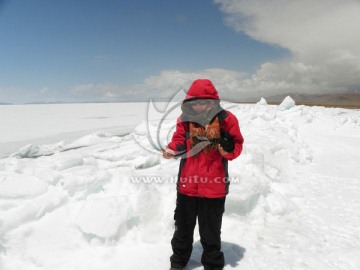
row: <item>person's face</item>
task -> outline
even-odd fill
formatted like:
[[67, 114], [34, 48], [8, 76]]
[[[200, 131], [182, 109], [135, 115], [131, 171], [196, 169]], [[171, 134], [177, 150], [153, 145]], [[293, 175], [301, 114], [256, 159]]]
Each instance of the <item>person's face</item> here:
[[190, 101], [190, 104], [193, 110], [198, 113], [202, 113], [205, 112], [210, 109], [213, 105], [213, 101], [208, 99], [200, 99], [196, 100]]

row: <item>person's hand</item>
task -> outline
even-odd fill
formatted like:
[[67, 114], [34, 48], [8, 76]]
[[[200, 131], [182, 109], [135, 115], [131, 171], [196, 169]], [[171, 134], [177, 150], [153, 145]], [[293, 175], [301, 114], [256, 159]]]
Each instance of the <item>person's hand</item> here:
[[166, 159], [170, 159], [174, 157], [175, 156], [175, 152], [171, 149], [167, 148], [163, 149], [161, 149], [162, 154], [163, 152], [163, 157]]
[[218, 150], [221, 155], [224, 156], [229, 154], [230, 153], [226, 151], [220, 146], [222, 145], [218, 144]]
[[234, 148], [235, 148], [235, 144], [233, 140], [231, 138], [225, 137], [223, 139], [222, 137], [220, 141], [220, 145], [226, 152], [230, 153], [233, 152]]

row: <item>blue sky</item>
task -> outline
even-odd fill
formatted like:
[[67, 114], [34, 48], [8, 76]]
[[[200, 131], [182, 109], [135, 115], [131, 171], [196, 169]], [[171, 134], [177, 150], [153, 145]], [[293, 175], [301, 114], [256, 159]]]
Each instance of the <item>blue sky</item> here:
[[[181, 88], [187, 88], [193, 79], [200, 77], [208, 77], [222, 89], [224, 96], [235, 93], [238, 97], [272, 93], [277, 94], [278, 86], [270, 87], [275, 84], [286, 85], [285, 90], [290, 92], [301, 76], [317, 75], [300, 73], [289, 82], [286, 65], [302, 67], [307, 70], [315, 66], [309, 52], [312, 43], [297, 45], [285, 37], [292, 31], [301, 31], [297, 28], [279, 29], [280, 35], [275, 31], [266, 31], [267, 27], [279, 28], [276, 22], [276, 17], [270, 21], [261, 21], [264, 10], [276, 6], [252, 7], [251, 1], [219, 0], [212, 1], [188, 0], [175, 1], [165, 0], [145, 1], [105, 0], [66, 0], [60, 1], [38, 0], [25, 1], [21, 0], [0, 0], [0, 102], [21, 103], [28, 102], [85, 101], [96, 101], [145, 100], [151, 98], [170, 97]], [[291, 9], [289, 16], [283, 19], [292, 22]], [[341, 85], [335, 89], [342, 90], [349, 90]], [[273, 71], [284, 69], [282, 75]], [[304, 15], [309, 7], [304, 5]]]

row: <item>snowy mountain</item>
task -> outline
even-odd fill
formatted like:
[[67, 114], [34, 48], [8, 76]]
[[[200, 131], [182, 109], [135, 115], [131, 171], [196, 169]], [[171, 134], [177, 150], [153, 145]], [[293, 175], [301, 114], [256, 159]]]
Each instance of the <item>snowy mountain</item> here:
[[[115, 109], [87, 103], [87, 110], [73, 103], [67, 107], [67, 114], [81, 119], [77, 123], [62, 119], [60, 114], [46, 116], [48, 121], [59, 127], [58, 133], [74, 131], [73, 135], [53, 143], [25, 144], [9, 156], [0, 160], [0, 269], [58, 270], [169, 269], [170, 241], [174, 228], [173, 216], [176, 194], [175, 186], [179, 160], [163, 160], [160, 154], [148, 141], [157, 135], [160, 118], [140, 122], [140, 117], [125, 117], [145, 111], [132, 105], [115, 113]], [[265, 100], [255, 105], [225, 104], [238, 118], [245, 141], [244, 150], [239, 158], [229, 163], [231, 183], [222, 226], [222, 248], [225, 254], [226, 269], [266, 270], [273, 269], [360, 270], [360, 170], [358, 165], [360, 158], [360, 111], [335, 108], [297, 106], [289, 99], [280, 106], [267, 105]], [[199, 235], [196, 228], [193, 254], [187, 269], [201, 269]], [[171, 135], [175, 117], [171, 116], [164, 121], [159, 142], [164, 145]], [[27, 138], [40, 138], [31, 124], [21, 129], [25, 134], [19, 140], [24, 143]], [[1, 143], [12, 143], [10, 133]], [[34, 114], [32, 119], [35, 123], [41, 115]], [[122, 131], [132, 129], [131, 133], [118, 132], [119, 126]], [[34, 105], [33, 110], [38, 111], [42, 105]], [[46, 133], [54, 139], [62, 136]], [[8, 123], [14, 123], [8, 114]], [[85, 119], [92, 119], [89, 126]], [[80, 131], [88, 134], [78, 136]], [[181, 113], [176, 109], [174, 115]]]

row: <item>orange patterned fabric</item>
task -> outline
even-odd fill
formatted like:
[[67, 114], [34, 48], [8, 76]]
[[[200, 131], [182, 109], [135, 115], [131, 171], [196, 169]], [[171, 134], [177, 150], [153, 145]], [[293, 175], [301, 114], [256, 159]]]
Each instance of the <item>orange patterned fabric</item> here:
[[[196, 123], [190, 122], [189, 125], [190, 136], [191, 148], [198, 144], [201, 140], [198, 139], [198, 137], [205, 137], [210, 141], [214, 141], [214, 139], [220, 139], [221, 135], [220, 134], [220, 126], [218, 117], [216, 117], [211, 121], [212, 122], [204, 127], [201, 125]], [[205, 153], [206, 153], [210, 152], [208, 151], [214, 149], [214, 144], [208, 144], [204, 149]]]

